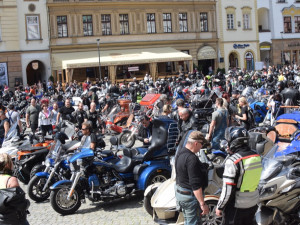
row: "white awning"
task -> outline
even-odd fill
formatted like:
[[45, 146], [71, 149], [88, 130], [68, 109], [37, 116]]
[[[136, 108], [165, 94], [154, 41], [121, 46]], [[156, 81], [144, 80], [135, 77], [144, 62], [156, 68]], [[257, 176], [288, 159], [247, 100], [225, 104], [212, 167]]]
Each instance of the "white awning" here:
[[[177, 50], [169, 47], [159, 48], [135, 49], [114, 50], [106, 51], [100, 51], [100, 60], [101, 66], [119, 65], [138, 64], [143, 64], [157, 62], [184, 61], [192, 60], [192, 56]], [[99, 60], [98, 51], [86, 51], [84, 52], [56, 53], [52, 53], [52, 65], [53, 69], [62, 69], [94, 67], [99, 67]]]

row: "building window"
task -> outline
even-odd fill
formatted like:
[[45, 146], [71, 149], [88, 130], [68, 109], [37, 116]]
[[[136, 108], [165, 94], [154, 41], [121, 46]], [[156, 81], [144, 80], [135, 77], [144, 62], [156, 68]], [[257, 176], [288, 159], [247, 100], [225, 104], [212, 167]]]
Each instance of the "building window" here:
[[155, 18], [155, 13], [147, 13], [147, 32], [150, 33], [156, 33]]
[[102, 31], [102, 35], [110, 35], [112, 34], [111, 29], [111, 15], [109, 14], [103, 14], [101, 15]]
[[208, 18], [207, 13], [200, 13], [200, 31], [203, 32], [208, 32]]
[[163, 13], [163, 25], [164, 33], [171, 33], [172, 31], [172, 26], [171, 13]]
[[291, 17], [290, 16], [286, 16], [285, 18], [284, 16], [284, 33], [291, 33], [292, 31], [291, 21]]
[[227, 29], [228, 29], [231, 30], [229, 29], [234, 29], [234, 15], [232, 14], [227, 14]]
[[67, 16], [57, 16], [57, 25], [58, 33], [58, 37], [68, 37], [68, 33], [67, 20]]
[[120, 17], [120, 34], [122, 35], [129, 34], [129, 25], [128, 14], [121, 14], [119, 15]]
[[300, 33], [300, 16], [296, 16], [294, 17], [295, 19], [295, 31], [296, 33]]
[[27, 34], [27, 40], [36, 40], [40, 39], [40, 35], [39, 20], [39, 16], [37, 15], [32, 15], [30, 16], [26, 16], [26, 20]]
[[289, 51], [284, 51], [283, 54], [283, 62], [286, 66], [287, 65], [291, 64], [291, 52]]
[[92, 15], [83, 15], [83, 30], [84, 36], [92, 36], [93, 34], [93, 26]]
[[243, 29], [250, 29], [250, 15], [248, 14], [243, 14]]
[[187, 17], [187, 13], [179, 13], [179, 31], [182, 32], [188, 32]]

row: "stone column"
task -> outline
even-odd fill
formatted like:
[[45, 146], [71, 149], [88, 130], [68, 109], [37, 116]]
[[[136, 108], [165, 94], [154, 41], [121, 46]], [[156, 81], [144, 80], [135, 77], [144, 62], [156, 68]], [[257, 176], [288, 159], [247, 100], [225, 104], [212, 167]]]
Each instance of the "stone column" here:
[[191, 72], [192, 74], [193, 70], [193, 60], [190, 60], [188, 61], [189, 65], [189, 72]]
[[150, 70], [150, 74], [153, 80], [156, 81], [158, 76], [157, 71], [157, 64], [158, 63], [154, 62], [149, 64]]
[[116, 82], [116, 74], [117, 66], [111, 65], [113, 66], [110, 66], [108, 67], [109, 71], [109, 78], [112, 84], [115, 84]]

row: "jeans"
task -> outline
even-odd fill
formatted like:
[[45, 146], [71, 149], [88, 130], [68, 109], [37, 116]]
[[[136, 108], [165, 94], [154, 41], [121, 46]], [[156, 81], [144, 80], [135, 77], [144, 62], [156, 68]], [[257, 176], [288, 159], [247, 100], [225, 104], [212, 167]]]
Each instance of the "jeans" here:
[[[183, 188], [177, 185], [175, 185], [175, 194], [177, 202], [177, 207], [178, 205], [181, 209], [183, 213], [184, 217], [184, 224], [187, 225], [200, 225], [202, 224], [201, 219], [201, 209], [198, 201], [192, 192], [193, 191], [185, 188]], [[177, 190], [184, 191], [189, 191], [193, 194], [191, 195], [184, 195], [180, 193], [177, 192]]]

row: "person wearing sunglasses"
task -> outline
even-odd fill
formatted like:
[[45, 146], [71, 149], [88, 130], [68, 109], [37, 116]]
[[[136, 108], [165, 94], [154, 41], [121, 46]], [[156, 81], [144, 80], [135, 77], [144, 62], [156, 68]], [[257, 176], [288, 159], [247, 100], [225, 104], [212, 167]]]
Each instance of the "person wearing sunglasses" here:
[[185, 146], [178, 150], [175, 159], [176, 180], [175, 191], [177, 206], [181, 208], [183, 213], [184, 217], [185, 224], [194, 225], [201, 225], [201, 215], [209, 214], [209, 209], [204, 200], [204, 190], [208, 183], [207, 175], [204, 169], [203, 170], [204, 166], [196, 155], [200, 150], [207, 142], [204, 137], [200, 131], [192, 131], [189, 135]]
[[87, 121], [82, 123], [82, 127], [81, 129], [83, 136], [81, 139], [81, 143], [79, 149], [85, 148], [89, 148], [93, 150], [97, 149], [96, 148], [97, 139], [95, 134], [92, 131], [92, 126], [90, 121]]

